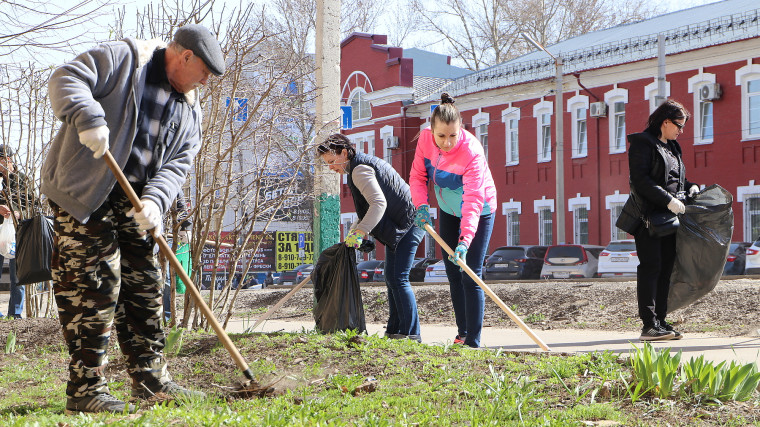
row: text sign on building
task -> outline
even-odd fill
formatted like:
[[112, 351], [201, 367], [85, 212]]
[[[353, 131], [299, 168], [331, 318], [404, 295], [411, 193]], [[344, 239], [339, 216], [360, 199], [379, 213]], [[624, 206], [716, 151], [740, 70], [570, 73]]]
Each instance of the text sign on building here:
[[[285, 271], [292, 270], [296, 267], [303, 264], [313, 264], [313, 258], [312, 233], [286, 232], [276, 232], [275, 246], [276, 258], [276, 271]], [[299, 252], [299, 235], [303, 236], [303, 248]]]
[[246, 122], [248, 116], [248, 98], [234, 98], [234, 103], [229, 96], [226, 99], [226, 106], [232, 109], [231, 114], [234, 121]]
[[341, 129], [348, 130], [352, 129], [352, 106], [341, 106], [342, 115], [341, 124]]

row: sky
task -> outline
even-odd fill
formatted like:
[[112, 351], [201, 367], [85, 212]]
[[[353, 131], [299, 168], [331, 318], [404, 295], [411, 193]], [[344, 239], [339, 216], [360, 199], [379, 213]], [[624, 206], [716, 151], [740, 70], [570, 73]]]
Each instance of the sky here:
[[[29, 60], [44, 65], [56, 65], [72, 58], [80, 51], [84, 50], [96, 42], [104, 40], [109, 38], [109, 32], [115, 21], [115, 14], [110, 14], [82, 23], [58, 36], [60, 39], [73, 38], [69, 46], [58, 51], [43, 55], [27, 56], [20, 52], [15, 53], [12, 60], [16, 62]], [[158, 4], [157, 0], [130, 0], [116, 1], [110, 0], [111, 4], [116, 5], [108, 7], [109, 12], [116, 7], [125, 11], [125, 28], [133, 30], [136, 26], [136, 11], [144, 11], [146, 6], [152, 3]], [[655, 3], [661, 5], [662, 9], [670, 12], [713, 2], [716, 0], [651, 0]], [[241, 0], [215, 0], [220, 3], [224, 3], [228, 8], [239, 7]], [[85, 6], [90, 10], [109, 0], [87, 0], [91, 2]], [[8, 7], [6, 2], [0, 2], [0, 14]], [[378, 28], [373, 32], [380, 33], [387, 33], [384, 28]], [[268, 0], [254, 0], [254, 3], [265, 4]], [[7, 62], [10, 58], [0, 56], [0, 62]], [[18, 22], [26, 22], [25, 17], [18, 17]], [[34, 0], [42, 3], [46, 0]], [[426, 48], [435, 51], [435, 47]], [[381, 26], [384, 20], [380, 19]], [[175, 3], [172, 0], [168, 3]], [[71, 2], [62, 2], [68, 4]]]

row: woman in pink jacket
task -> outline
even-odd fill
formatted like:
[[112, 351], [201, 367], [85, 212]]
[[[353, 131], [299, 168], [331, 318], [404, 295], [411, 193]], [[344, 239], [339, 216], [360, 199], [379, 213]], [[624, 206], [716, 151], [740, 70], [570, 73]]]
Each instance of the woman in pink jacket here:
[[474, 273], [480, 276], [484, 259], [488, 249], [496, 206], [496, 190], [482, 146], [475, 136], [463, 129], [461, 116], [454, 104], [454, 100], [446, 93], [442, 93], [440, 105], [432, 112], [430, 127], [423, 130], [419, 137], [410, 176], [410, 185], [413, 205], [417, 208], [415, 223], [422, 228], [426, 224], [431, 224], [429, 212], [428, 183], [432, 181], [439, 210], [440, 236], [452, 248], [456, 247], [454, 256], [448, 257], [443, 253], [458, 332], [454, 342], [472, 347], [479, 347], [484, 311], [484, 292], [474, 281], [455, 264], [462, 258]]

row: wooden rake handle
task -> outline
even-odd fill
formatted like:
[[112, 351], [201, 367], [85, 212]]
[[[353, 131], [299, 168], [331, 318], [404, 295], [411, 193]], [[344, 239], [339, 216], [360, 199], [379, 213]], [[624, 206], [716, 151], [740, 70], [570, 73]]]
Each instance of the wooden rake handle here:
[[248, 331], [253, 331], [256, 327], [269, 318], [288, 300], [301, 288], [311, 279], [311, 275], [309, 275], [301, 282], [292, 288], [293, 289], [289, 292], [273, 306], [262, 316], [257, 320], [255, 324], [248, 329]]
[[[467, 265], [464, 260], [459, 259], [457, 265], [469, 275], [483, 290], [525, 333], [544, 351], [551, 351], [549, 347], [506, 305]], [[435, 231], [429, 224], [425, 224], [425, 229], [449, 255], [453, 256], [454, 252]]]
[[[196, 304], [207, 319], [221, 342], [231, 355], [235, 362], [249, 380], [254, 381], [254, 377], [247, 363], [221, 325], [214, 316], [213, 312], [204, 301], [200, 293], [161, 234], [158, 228], [155, 228], [150, 231], [155, 240], [158, 244], [160, 250], [169, 261], [175, 272], [186, 285], [187, 290], [193, 298]], [[108, 166], [115, 176], [119, 184], [126, 194], [137, 212], [142, 210], [143, 206], [139, 198], [119, 166], [108, 149], [103, 156]]]

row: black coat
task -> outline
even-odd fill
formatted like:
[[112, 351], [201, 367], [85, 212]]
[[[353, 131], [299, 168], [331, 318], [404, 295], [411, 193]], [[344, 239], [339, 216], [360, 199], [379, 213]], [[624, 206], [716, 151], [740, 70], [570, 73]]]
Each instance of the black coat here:
[[386, 210], [381, 220], [370, 232], [372, 236], [384, 245], [395, 251], [398, 243], [414, 224], [414, 219], [416, 211], [412, 203], [410, 190], [409, 186], [388, 163], [374, 156], [361, 153], [356, 153], [355, 157], [350, 160], [347, 177], [347, 182], [352, 194], [357, 215], [360, 220], [364, 217], [369, 209], [369, 204], [353, 182], [351, 172], [357, 165], [366, 165], [372, 167], [375, 171], [377, 180], [387, 202]]
[[[645, 132], [627, 135], [630, 145], [628, 153], [630, 176], [630, 195], [615, 225], [630, 234], [635, 235], [644, 224], [644, 220], [651, 212], [666, 209], [674, 194], [669, 193], [665, 188], [667, 182], [669, 170], [667, 165], [665, 149], [655, 135]], [[681, 148], [677, 141], [669, 139], [668, 143], [676, 154], [680, 164], [680, 174], [679, 191], [685, 191], [695, 184], [686, 180]]]

